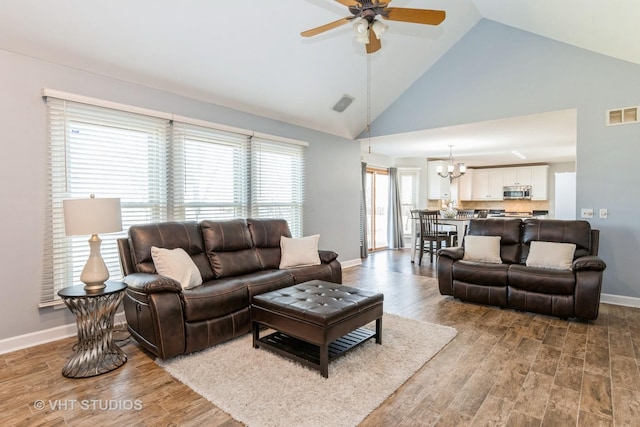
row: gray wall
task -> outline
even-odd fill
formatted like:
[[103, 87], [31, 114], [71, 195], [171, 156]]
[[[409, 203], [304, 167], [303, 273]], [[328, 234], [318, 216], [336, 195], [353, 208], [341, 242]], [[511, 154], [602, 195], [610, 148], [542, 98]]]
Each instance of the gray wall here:
[[609, 219], [590, 219], [593, 227], [601, 230], [600, 255], [608, 264], [604, 277], [603, 293], [640, 298], [640, 286], [635, 264], [640, 250], [640, 229], [635, 208], [640, 180], [636, 165], [640, 151], [640, 124], [605, 127], [605, 113], [607, 109], [640, 105], [640, 66], [587, 51], [486, 20], [482, 20], [436, 64], [410, 87], [405, 93], [372, 124], [372, 136], [376, 136], [572, 108], [577, 108], [577, 208], [609, 209]]
[[1, 280], [0, 292], [4, 295], [0, 304], [0, 340], [76, 322], [67, 310], [37, 309], [42, 271], [42, 247], [44, 228], [44, 208], [46, 192], [46, 158], [47, 146], [45, 105], [41, 97], [42, 88], [49, 88], [176, 114], [236, 127], [309, 142], [307, 172], [307, 201], [305, 211], [305, 234], [320, 233], [320, 247], [337, 251], [341, 261], [359, 259], [359, 238], [360, 148], [358, 142], [340, 138], [145, 87], [25, 57], [0, 50], [0, 115], [3, 125], [0, 147], [0, 187], [2, 238], [0, 253]]

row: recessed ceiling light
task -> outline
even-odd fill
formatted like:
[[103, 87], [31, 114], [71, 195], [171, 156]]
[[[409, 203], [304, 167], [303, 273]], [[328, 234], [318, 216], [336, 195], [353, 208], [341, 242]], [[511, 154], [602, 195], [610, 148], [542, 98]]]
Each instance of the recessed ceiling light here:
[[520, 151], [514, 150], [513, 149], [512, 154], [513, 154], [521, 159], [526, 159], [526, 156], [519, 152]]

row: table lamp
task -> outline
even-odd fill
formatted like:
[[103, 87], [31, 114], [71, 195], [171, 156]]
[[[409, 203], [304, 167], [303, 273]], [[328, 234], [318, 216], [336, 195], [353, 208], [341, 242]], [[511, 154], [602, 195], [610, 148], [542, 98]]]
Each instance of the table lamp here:
[[108, 270], [100, 252], [101, 240], [98, 236], [99, 233], [110, 233], [122, 230], [120, 198], [96, 198], [93, 194], [87, 199], [73, 199], [63, 200], [63, 204], [65, 224], [65, 232], [67, 236], [86, 235], [92, 235], [88, 241], [90, 248], [90, 255], [82, 271], [80, 279], [85, 285], [84, 289], [90, 291], [100, 290], [105, 287], [105, 282], [109, 277]]

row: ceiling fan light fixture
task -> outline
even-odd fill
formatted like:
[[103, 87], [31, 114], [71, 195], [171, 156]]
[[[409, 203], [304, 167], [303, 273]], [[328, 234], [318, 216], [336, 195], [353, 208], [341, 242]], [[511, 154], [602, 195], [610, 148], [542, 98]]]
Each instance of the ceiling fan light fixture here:
[[380, 36], [385, 33], [388, 28], [388, 25], [376, 20], [374, 20], [371, 25], [371, 29], [374, 33], [377, 38], [380, 39]]
[[359, 19], [354, 20], [353, 29], [355, 36], [356, 40], [360, 43], [367, 44], [369, 41], [369, 25], [368, 21], [361, 18], [357, 18]]

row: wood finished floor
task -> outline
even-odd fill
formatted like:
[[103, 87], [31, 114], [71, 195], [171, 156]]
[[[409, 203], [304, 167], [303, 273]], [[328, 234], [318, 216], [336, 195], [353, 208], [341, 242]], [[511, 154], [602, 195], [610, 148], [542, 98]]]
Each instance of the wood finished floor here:
[[[410, 263], [408, 250], [375, 253], [364, 264], [344, 271], [344, 284], [381, 291], [385, 294], [385, 311], [408, 317], [452, 326], [458, 330], [458, 336], [389, 398], [363, 422], [362, 426], [640, 426], [640, 309], [601, 304], [599, 319], [592, 322], [566, 321], [549, 317], [464, 303], [439, 294], [431, 265], [415, 266]], [[119, 425], [178, 426], [240, 426], [227, 414], [167, 374], [133, 340], [122, 345], [130, 360], [114, 372], [88, 379], [66, 379], [60, 373], [70, 353], [76, 338], [70, 338], [0, 356], [0, 424], [32, 426], [98, 426]], [[141, 410], [99, 410], [112, 400], [117, 401], [116, 405], [141, 405]], [[37, 410], [35, 401], [44, 401], [45, 410]]]

